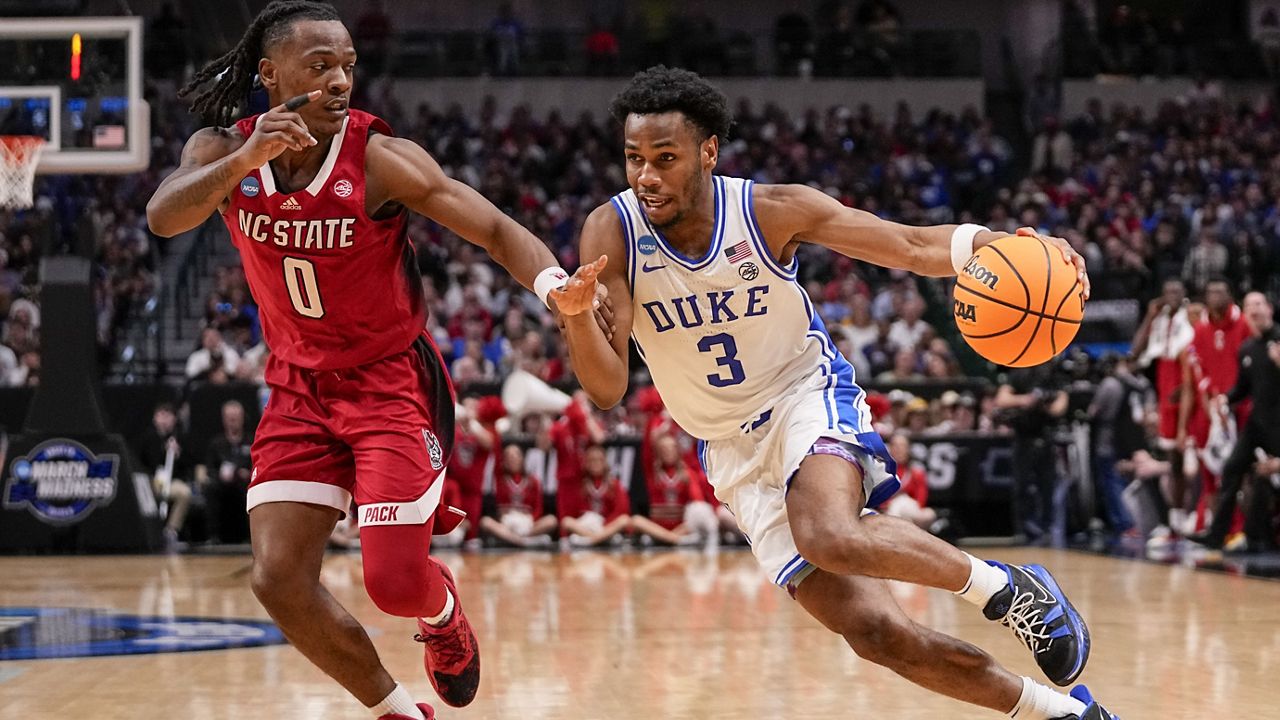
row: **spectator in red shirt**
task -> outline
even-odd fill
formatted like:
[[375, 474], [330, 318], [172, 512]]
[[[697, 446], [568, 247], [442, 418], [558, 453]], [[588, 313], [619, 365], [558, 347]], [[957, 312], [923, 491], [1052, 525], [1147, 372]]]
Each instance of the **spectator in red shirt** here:
[[888, 448], [892, 457], [897, 464], [901, 487], [898, 493], [891, 497], [880, 509], [884, 514], [905, 519], [926, 530], [932, 527], [937, 518], [937, 512], [927, 506], [928, 496], [928, 487], [925, 472], [911, 457], [910, 448], [910, 441], [905, 433], [898, 432], [891, 437]]
[[583, 547], [601, 545], [621, 536], [632, 527], [629, 498], [619, 479], [610, 472], [603, 446], [594, 442], [586, 450], [582, 464], [582, 474], [567, 481], [562, 479], [558, 488], [557, 501], [561, 533], [568, 536], [569, 545]]
[[524, 471], [524, 452], [518, 445], [510, 444], [503, 449], [501, 468], [494, 474], [494, 491], [497, 509], [497, 518], [486, 516], [480, 519], [480, 525], [482, 532], [516, 547], [536, 547], [551, 543], [551, 534], [557, 527], [556, 516], [544, 513], [542, 489], [537, 479]]
[[620, 52], [619, 41], [615, 33], [593, 15], [590, 20], [590, 27], [585, 43], [585, 48], [588, 60], [588, 73], [594, 75], [613, 75], [618, 65], [620, 58]]
[[605, 437], [605, 428], [593, 415], [584, 392], [580, 391], [575, 394], [572, 402], [565, 408], [563, 416], [551, 426], [551, 439], [556, 452], [556, 471], [557, 487], [561, 489], [567, 486], [580, 481], [584, 473], [583, 461], [588, 445], [604, 443]]
[[491, 457], [499, 442], [498, 434], [493, 426], [482, 421], [481, 404], [477, 398], [466, 398], [462, 403], [456, 416], [455, 442], [447, 473], [458, 485], [459, 496], [457, 506], [468, 514], [467, 540], [478, 539], [478, 519], [482, 514], [485, 480]]
[[719, 543], [718, 522], [715, 511], [704, 494], [703, 484], [698, 481], [699, 472], [682, 456], [678, 442], [671, 433], [658, 436], [654, 444], [654, 463], [647, 468], [647, 480], [650, 502], [649, 517], [633, 516], [632, 530], [668, 545], [688, 545], [703, 541], [711, 548]]

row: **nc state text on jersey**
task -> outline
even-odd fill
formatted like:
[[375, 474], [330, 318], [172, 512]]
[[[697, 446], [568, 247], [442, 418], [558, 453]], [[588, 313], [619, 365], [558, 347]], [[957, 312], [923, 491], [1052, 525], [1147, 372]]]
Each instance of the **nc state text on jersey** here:
[[353, 247], [354, 230], [357, 218], [348, 217], [302, 220], [273, 220], [269, 215], [252, 213], [243, 209], [238, 209], [239, 228], [246, 237], [263, 244], [269, 241], [281, 248], [327, 250]]

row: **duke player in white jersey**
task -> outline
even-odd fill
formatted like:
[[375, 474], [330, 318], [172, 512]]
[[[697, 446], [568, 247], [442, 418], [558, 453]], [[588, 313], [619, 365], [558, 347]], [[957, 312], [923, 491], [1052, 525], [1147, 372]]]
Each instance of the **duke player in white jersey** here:
[[[1046, 569], [981, 561], [901, 520], [864, 511], [890, 497], [898, 486], [893, 463], [876, 433], [851, 365], [840, 355], [796, 277], [798, 243], [813, 243], [858, 260], [932, 276], [955, 275], [974, 250], [999, 236], [979, 226], [907, 227], [844, 206], [821, 192], [802, 185], [767, 185], [713, 175], [720, 143], [732, 123], [725, 96], [694, 73], [659, 66], [638, 74], [614, 100], [610, 111], [624, 126], [625, 163], [630, 187], [591, 213], [582, 230], [581, 258], [598, 258], [567, 279], [559, 268], [548, 268], [534, 287], [562, 313], [573, 366], [584, 389], [598, 406], [608, 408], [622, 400], [628, 385], [628, 337], [633, 338], [669, 411], [684, 429], [700, 439], [700, 455], [718, 499], [730, 507], [769, 579], [787, 590], [817, 621], [843, 636], [855, 652], [928, 689], [1025, 720], [1112, 720], [1081, 685], [1069, 695], [1008, 671], [977, 647], [917, 625], [904, 614], [887, 589], [886, 578], [949, 590], [980, 607], [987, 618], [1004, 623], [1031, 649], [1041, 670], [1058, 685], [1070, 685], [1083, 670], [1089, 651], [1088, 629]], [[615, 331], [611, 342], [592, 316], [601, 284], [613, 304]], [[1086, 283], [1084, 262], [1061, 239], [1044, 237], [1074, 262]]]

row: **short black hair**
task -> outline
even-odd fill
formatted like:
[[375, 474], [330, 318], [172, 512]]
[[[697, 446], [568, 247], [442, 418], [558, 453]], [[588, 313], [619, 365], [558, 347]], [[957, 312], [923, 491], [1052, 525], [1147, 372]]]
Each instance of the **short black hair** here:
[[714, 135], [722, 140], [726, 140], [732, 121], [732, 117], [726, 96], [696, 73], [683, 69], [656, 65], [636, 74], [625, 88], [614, 97], [610, 105], [610, 113], [621, 124], [631, 114], [656, 114], [679, 111], [704, 135], [702, 139]]

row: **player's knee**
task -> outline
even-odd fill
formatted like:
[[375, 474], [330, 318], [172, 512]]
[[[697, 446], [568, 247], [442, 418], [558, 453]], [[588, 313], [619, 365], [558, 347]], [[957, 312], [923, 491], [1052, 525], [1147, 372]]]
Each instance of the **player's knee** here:
[[251, 576], [251, 589], [257, 599], [269, 612], [286, 611], [292, 606], [301, 604], [306, 594], [315, 591], [318, 585], [318, 579], [309, 577], [298, 570], [296, 562], [291, 562], [287, 559], [275, 559], [268, 557], [255, 558]]
[[911, 639], [913, 634], [909, 624], [889, 616], [870, 613], [851, 618], [847, 624], [840, 629], [840, 633], [858, 656], [868, 661], [891, 669], [895, 669], [909, 663], [914, 654], [911, 650]]
[[867, 545], [865, 533], [854, 522], [848, 526], [838, 527], [823, 523], [793, 523], [792, 528], [794, 540], [798, 551], [801, 556], [818, 567], [839, 574], [858, 574], [871, 550]]

